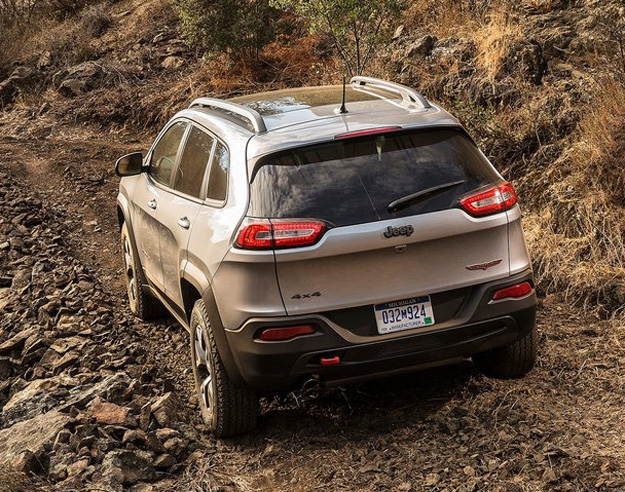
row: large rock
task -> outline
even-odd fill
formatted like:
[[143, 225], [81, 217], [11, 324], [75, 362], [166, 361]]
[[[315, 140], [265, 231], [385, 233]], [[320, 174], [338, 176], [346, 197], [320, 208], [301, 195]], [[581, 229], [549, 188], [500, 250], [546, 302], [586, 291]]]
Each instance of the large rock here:
[[[5, 427], [45, 412], [55, 406], [61, 411], [68, 411], [71, 407], [84, 408], [88, 403], [99, 395], [106, 395], [114, 391], [119, 384], [128, 385], [131, 379], [125, 373], [121, 373], [109, 376], [94, 384], [87, 384], [81, 385], [77, 379], [62, 375], [46, 379], [38, 379], [29, 383], [19, 391], [13, 394], [0, 413], [0, 426]], [[133, 426], [137, 423], [129, 416], [125, 421], [127, 425]]]
[[0, 354], [7, 354], [14, 350], [20, 350], [26, 340], [37, 332], [37, 328], [29, 328], [21, 331], [16, 334], [1, 344], [0, 345]]
[[19, 94], [25, 89], [33, 85], [38, 78], [37, 75], [37, 71], [29, 67], [17, 67], [9, 78], [1, 82], [0, 83], [0, 106], [6, 105], [12, 103]]
[[59, 92], [65, 96], [68, 97], [78, 96], [79, 95], [86, 91], [87, 85], [86, 81], [77, 79], [70, 78], [65, 80], [60, 84], [59, 88]]
[[180, 405], [173, 393], [169, 392], [162, 396], [151, 405], [151, 413], [161, 427], [170, 427], [179, 420], [178, 409]]
[[421, 57], [423, 58], [430, 55], [435, 44], [437, 40], [437, 38], [430, 35], [426, 35], [418, 39], [407, 48], [406, 55], [407, 58]]
[[153, 454], [149, 452], [136, 450], [116, 450], [108, 453], [104, 458], [102, 465], [102, 475], [105, 481], [127, 485], [131, 485], [139, 481], [150, 481], [156, 479], [156, 473], [152, 464], [153, 460]]
[[102, 401], [98, 398], [96, 398], [91, 405], [89, 409], [90, 413], [96, 420], [100, 424], [120, 426], [136, 426], [137, 424], [133, 417], [130, 414], [130, 408], [120, 406], [113, 403], [105, 402]]
[[68, 97], [76, 96], [102, 85], [106, 77], [106, 73], [103, 67], [99, 64], [91, 61], [87, 61], [69, 69], [60, 71], [54, 74], [52, 78], [52, 84], [58, 89], [60, 93]]
[[34, 380], [18, 392], [14, 394], [4, 406], [0, 415], [0, 424], [4, 427], [8, 426], [46, 412], [50, 408], [54, 407], [58, 400], [65, 397], [68, 393], [67, 386], [75, 386], [78, 382], [71, 378], [61, 376], [56, 378]]
[[69, 416], [56, 411], [52, 411], [45, 414], [39, 415], [31, 419], [16, 424], [6, 429], [0, 431], [0, 469], [5, 468], [11, 469], [19, 464], [24, 462], [24, 456], [30, 456], [26, 452], [37, 454], [42, 453], [49, 447], [51, 447], [56, 435], [72, 420]]

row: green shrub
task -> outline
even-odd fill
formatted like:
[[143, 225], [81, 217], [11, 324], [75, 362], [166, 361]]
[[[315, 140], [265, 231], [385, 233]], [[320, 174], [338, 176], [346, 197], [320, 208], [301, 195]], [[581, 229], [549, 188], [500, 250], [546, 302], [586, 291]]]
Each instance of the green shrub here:
[[171, 0], [180, 17], [183, 31], [188, 42], [193, 45], [208, 52], [221, 51], [229, 51], [236, 55], [248, 55], [252, 54], [257, 57], [260, 49], [275, 38], [274, 22], [277, 17], [278, 11], [269, 5], [269, 0]]
[[395, 27], [394, 22], [409, 3], [405, 0], [271, 0], [271, 4], [277, 7], [294, 12], [309, 23], [312, 31], [329, 37], [339, 55], [343, 60], [350, 75], [359, 75], [363, 73], [378, 48], [390, 39], [391, 34]]

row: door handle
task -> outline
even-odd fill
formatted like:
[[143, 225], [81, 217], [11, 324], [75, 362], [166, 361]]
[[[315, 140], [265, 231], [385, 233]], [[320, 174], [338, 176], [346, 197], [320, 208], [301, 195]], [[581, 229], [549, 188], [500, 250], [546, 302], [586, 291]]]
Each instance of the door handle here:
[[189, 229], [190, 225], [190, 222], [187, 217], [183, 217], [178, 220], [178, 224], [181, 228], [185, 229]]
[[155, 209], [157, 208], [157, 201], [154, 199], [153, 199], [148, 202], [148, 207], [154, 210]]

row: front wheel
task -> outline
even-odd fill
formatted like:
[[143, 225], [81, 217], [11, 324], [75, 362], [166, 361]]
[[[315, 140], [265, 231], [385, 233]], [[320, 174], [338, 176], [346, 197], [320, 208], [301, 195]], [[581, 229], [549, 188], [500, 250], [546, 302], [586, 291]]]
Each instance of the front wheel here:
[[473, 361], [484, 374], [495, 378], [506, 379], [510, 379], [519, 378], [527, 374], [534, 366], [537, 358], [538, 336], [535, 325], [530, 332], [526, 335], [512, 344], [478, 354], [473, 357]]
[[258, 398], [251, 390], [233, 381], [228, 374], [219, 354], [215, 341], [210, 321], [203, 300], [197, 300], [192, 311], [190, 327], [190, 339], [192, 363], [196, 389], [203, 418], [216, 437], [227, 437], [248, 432], [255, 427], [258, 408]]

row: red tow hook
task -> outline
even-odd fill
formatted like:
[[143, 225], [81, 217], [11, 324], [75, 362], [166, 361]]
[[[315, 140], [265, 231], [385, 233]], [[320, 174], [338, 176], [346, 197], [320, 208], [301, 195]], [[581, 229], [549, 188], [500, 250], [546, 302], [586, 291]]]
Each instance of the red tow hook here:
[[340, 364], [340, 358], [339, 356], [335, 356], [333, 357], [321, 357], [320, 360], [320, 364], [323, 366], [331, 366]]

